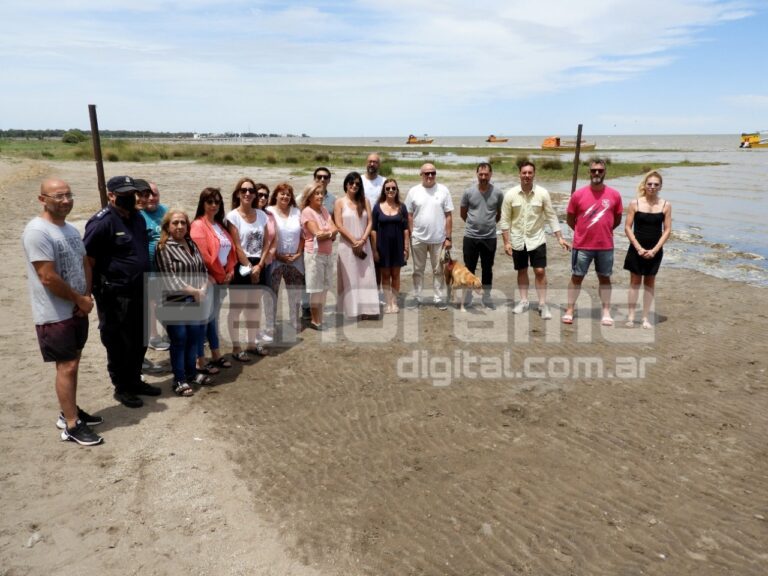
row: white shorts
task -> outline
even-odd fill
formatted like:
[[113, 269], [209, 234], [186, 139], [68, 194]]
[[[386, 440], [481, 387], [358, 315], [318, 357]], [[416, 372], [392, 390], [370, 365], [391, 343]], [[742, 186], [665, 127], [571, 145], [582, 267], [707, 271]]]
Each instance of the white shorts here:
[[332, 254], [322, 254], [305, 252], [304, 255], [306, 290], [307, 294], [320, 293], [331, 289], [333, 269], [332, 260]]

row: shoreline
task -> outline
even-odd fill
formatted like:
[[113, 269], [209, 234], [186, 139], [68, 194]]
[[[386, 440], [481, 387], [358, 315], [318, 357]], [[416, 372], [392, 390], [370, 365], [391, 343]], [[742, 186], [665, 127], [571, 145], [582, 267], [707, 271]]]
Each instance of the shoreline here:
[[[69, 181], [77, 195], [72, 220], [85, 220], [99, 203], [78, 191], [95, 189], [92, 163], [0, 162], [0, 195], [9, 203], [9, 231], [2, 243], [1, 297], [10, 313], [0, 330], [0, 343], [8, 367], [15, 357], [10, 384], [0, 388], [1, 445], [6, 465], [0, 471], [0, 564], [8, 574], [40, 574], [67, 567], [114, 576], [129, 574], [295, 574], [302, 575], [523, 573], [612, 575], [619, 571], [712, 575], [731, 572], [758, 576], [764, 557], [768, 463], [765, 458], [768, 351], [764, 338], [768, 293], [765, 289], [662, 266], [657, 283], [658, 323], [653, 330], [601, 327], [586, 304], [597, 299], [594, 274], [585, 280], [578, 322], [569, 328], [531, 313], [517, 317], [501, 302], [497, 314], [445, 312], [426, 307], [417, 316], [416, 340], [406, 338], [404, 310], [394, 331], [374, 340], [385, 321], [319, 333], [305, 330], [296, 346], [275, 348], [271, 356], [222, 372], [219, 385], [185, 400], [170, 393], [170, 375], [149, 377], [164, 393], [133, 411], [113, 401], [94, 314], [80, 372], [79, 401], [86, 410], [104, 416], [105, 445], [89, 449], [58, 441], [52, 367], [40, 361], [30, 311], [19, 238], [24, 225], [37, 211], [36, 189], [41, 178], [54, 174]], [[456, 351], [501, 358], [507, 351], [515, 370], [527, 358], [539, 359], [524, 378], [472, 378], [462, 372], [445, 386], [396, 372], [398, 360], [417, 351], [453, 357]], [[118, 169], [160, 181], [163, 203], [186, 205], [203, 185], [219, 183], [228, 191], [234, 168], [205, 166], [181, 171], [169, 166], [124, 163]], [[642, 378], [563, 376], [563, 358], [651, 359]], [[553, 304], [567, 282], [569, 257], [550, 243], [549, 281]], [[494, 284], [507, 293], [515, 284], [511, 263], [497, 254]], [[619, 321], [628, 277], [616, 264], [614, 307]], [[291, 172], [271, 169], [256, 173], [271, 186]], [[455, 197], [465, 177], [450, 178]], [[404, 293], [410, 286], [410, 273], [403, 271]], [[168, 355], [151, 351], [150, 358], [160, 362]]]

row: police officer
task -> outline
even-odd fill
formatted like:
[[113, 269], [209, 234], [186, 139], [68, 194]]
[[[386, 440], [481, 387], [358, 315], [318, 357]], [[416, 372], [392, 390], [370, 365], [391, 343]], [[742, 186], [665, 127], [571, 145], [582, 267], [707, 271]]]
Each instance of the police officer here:
[[114, 398], [129, 408], [140, 408], [144, 403], [139, 395], [160, 396], [160, 389], [143, 382], [141, 378], [142, 361], [146, 350], [144, 334], [144, 276], [150, 269], [146, 224], [136, 209], [136, 184], [130, 176], [118, 176], [110, 179], [107, 184], [109, 204], [89, 219], [85, 228], [84, 243], [93, 271], [93, 292], [97, 305], [101, 340], [107, 352], [108, 371], [115, 389]]

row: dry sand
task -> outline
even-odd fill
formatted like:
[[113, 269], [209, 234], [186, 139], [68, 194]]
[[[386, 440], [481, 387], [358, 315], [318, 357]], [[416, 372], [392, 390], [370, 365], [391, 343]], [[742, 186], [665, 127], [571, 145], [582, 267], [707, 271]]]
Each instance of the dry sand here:
[[[41, 362], [31, 319], [20, 239], [23, 226], [38, 210], [36, 190], [45, 175], [69, 180], [78, 198], [70, 220], [81, 223], [97, 209], [93, 164], [0, 160], [0, 196], [9, 216], [3, 241], [0, 298], [4, 309], [0, 340], [6, 384], [0, 388], [0, 511], [0, 576], [76, 572], [110, 575], [139, 574], [284, 575], [424, 574], [639, 575], [643, 574], [762, 575], [768, 562], [768, 459], [766, 453], [768, 390], [765, 332], [768, 291], [662, 266], [657, 285], [657, 327], [651, 331], [623, 328], [625, 274], [617, 254], [614, 328], [601, 328], [587, 302], [597, 299], [594, 277], [586, 279], [579, 319], [571, 328], [559, 324], [559, 305], [551, 322], [543, 322], [534, 312], [517, 318], [505, 304], [496, 311], [440, 312], [432, 308], [322, 333], [304, 331], [296, 345], [273, 349], [274, 355], [225, 372], [219, 386], [183, 400], [170, 394], [170, 375], [151, 378], [165, 393], [133, 411], [114, 402], [94, 316], [80, 371], [79, 404], [104, 417], [105, 445], [89, 449], [58, 441], [52, 367]], [[109, 175], [129, 173], [157, 180], [165, 203], [193, 209], [197, 193], [206, 185], [219, 185], [227, 192], [242, 172], [273, 185], [290, 173], [175, 163], [140, 165], [108, 165]], [[397, 358], [432, 358], [434, 368], [455, 367], [462, 353], [485, 357], [472, 365], [484, 378], [457, 371], [447, 386], [435, 386], [429, 377], [411, 378], [414, 366]], [[567, 256], [549, 242], [551, 303], [562, 305], [567, 278]], [[498, 255], [494, 283], [511, 299], [514, 276], [510, 261]], [[603, 362], [603, 377], [572, 376], [567, 370], [588, 359]], [[470, 171], [449, 181], [455, 199], [473, 176]], [[414, 176], [399, 176], [403, 190], [416, 181]], [[294, 176], [297, 190], [308, 179]], [[630, 376], [643, 364], [644, 377]]]

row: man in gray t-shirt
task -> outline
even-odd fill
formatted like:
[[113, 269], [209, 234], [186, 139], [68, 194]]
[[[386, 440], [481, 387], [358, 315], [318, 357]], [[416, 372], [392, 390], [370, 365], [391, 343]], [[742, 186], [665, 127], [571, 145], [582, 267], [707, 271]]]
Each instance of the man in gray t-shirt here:
[[41, 215], [31, 220], [24, 229], [22, 240], [27, 262], [30, 298], [39, 345], [44, 361], [56, 363], [56, 390], [61, 410], [56, 426], [62, 430], [61, 439], [73, 441], [82, 445], [93, 445], [102, 443], [102, 438], [93, 432], [90, 427], [102, 423], [101, 417], [94, 417], [79, 408], [76, 401], [77, 377], [81, 352], [87, 339], [89, 322], [87, 318], [94, 305], [91, 295], [91, 270], [79, 231], [65, 221], [73, 206], [73, 193], [63, 180], [49, 179], [42, 182], [39, 199], [43, 207]]
[[[463, 241], [463, 256], [465, 265], [474, 275], [479, 259], [482, 270], [482, 275], [481, 279], [484, 292], [483, 303], [486, 308], [495, 309], [495, 305], [491, 299], [492, 273], [497, 243], [496, 232], [496, 224], [500, 218], [503, 199], [503, 192], [490, 183], [492, 175], [492, 166], [485, 161], [477, 165], [476, 172], [478, 183], [465, 191], [461, 199], [460, 208], [460, 214], [465, 223], [465, 235]], [[471, 303], [472, 296], [471, 291], [467, 291], [467, 304]]]

